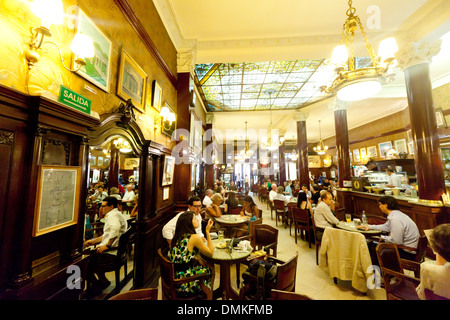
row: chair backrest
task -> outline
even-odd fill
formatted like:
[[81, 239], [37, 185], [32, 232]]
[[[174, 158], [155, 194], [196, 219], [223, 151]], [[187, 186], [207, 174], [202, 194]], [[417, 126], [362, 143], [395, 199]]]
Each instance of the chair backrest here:
[[176, 293], [175, 290], [175, 286], [174, 282], [175, 274], [174, 270], [173, 263], [167, 259], [162, 252], [160, 247], [157, 251], [160, 259], [160, 268], [161, 284], [162, 294], [169, 298], [175, 298]]
[[288, 292], [275, 289], [272, 289], [271, 292], [271, 300], [312, 300], [310, 297], [293, 292]]
[[229, 213], [232, 214], [236, 214], [236, 215], [240, 214], [240, 213], [243, 209], [243, 207], [241, 206], [236, 206], [238, 207], [233, 207], [229, 208]]
[[249, 222], [249, 234], [251, 237], [254, 233], [255, 225], [262, 224], [262, 220], [264, 219], [261, 218], [259, 218], [253, 221]]
[[252, 246], [255, 248], [262, 248], [262, 246], [265, 246], [273, 243], [277, 243], [278, 239], [278, 229], [266, 224], [255, 224], [254, 227], [254, 233], [252, 239]]
[[308, 210], [304, 209], [301, 209], [297, 207], [292, 207], [291, 210], [293, 217], [294, 221], [299, 223], [304, 224], [309, 226], [309, 214]]
[[315, 239], [316, 245], [320, 245], [321, 241], [321, 237], [319, 236], [319, 232], [322, 233], [324, 232], [324, 228], [318, 227], [316, 226], [314, 217], [311, 218], [313, 219], [311, 219], [314, 232]]
[[120, 236], [118, 245], [117, 250], [117, 257], [121, 259], [126, 259], [128, 244], [129, 240], [131, 236], [135, 231], [135, 229], [131, 227], [129, 227], [125, 233]]
[[393, 243], [379, 243], [376, 248], [377, 257], [380, 264], [381, 269], [385, 268], [394, 271], [399, 272], [403, 272], [403, 269], [401, 265], [400, 258], [398, 251], [397, 245]]
[[416, 251], [416, 256], [414, 261], [418, 262], [422, 262], [424, 259], [426, 255], [427, 251], [428, 240], [426, 236], [424, 235], [419, 237], [417, 250]]
[[144, 288], [146, 289], [142, 289], [130, 290], [126, 292], [120, 293], [108, 299], [111, 300], [157, 300], [158, 298], [158, 288]]
[[274, 199], [273, 202], [274, 202], [274, 206], [276, 210], [280, 210], [281, 212], [281, 209], [284, 213], [285, 209], [285, 205], [283, 200]]
[[258, 216], [257, 218], [262, 218], [262, 209], [258, 209], [258, 213], [259, 211]]
[[283, 264], [277, 266], [277, 278], [276, 282], [275, 289], [286, 291], [295, 292], [296, 276], [298, 257], [298, 252], [296, 252], [295, 256], [294, 256]]

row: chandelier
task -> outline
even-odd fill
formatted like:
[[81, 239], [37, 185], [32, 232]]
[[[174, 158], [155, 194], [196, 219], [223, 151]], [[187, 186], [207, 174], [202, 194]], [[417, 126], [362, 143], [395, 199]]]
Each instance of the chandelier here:
[[113, 143], [118, 150], [122, 153], [128, 153], [132, 151], [132, 149], [128, 141], [125, 140], [121, 138], [116, 139], [118, 140], [113, 141]]
[[[322, 92], [336, 94], [339, 99], [345, 101], [354, 101], [366, 99], [376, 94], [382, 89], [382, 85], [386, 84], [392, 81], [394, 74], [391, 73], [390, 68], [394, 65], [395, 61], [394, 53], [398, 51], [397, 43], [394, 38], [389, 38], [381, 41], [377, 57], [367, 38], [359, 17], [355, 15], [356, 10], [352, 5], [352, 0], [348, 1], [349, 8], [346, 13], [348, 17], [343, 26], [341, 41], [341, 45], [334, 48], [331, 61], [336, 67], [336, 77], [333, 81], [330, 86], [323, 86], [320, 88]], [[355, 32], [359, 28], [364, 39], [365, 45], [372, 62], [370, 66], [356, 69], [355, 66], [356, 60], [354, 54], [354, 49], [353, 44]]]
[[249, 140], [247, 134], [247, 122], [245, 122], [246, 136], [245, 142], [245, 146], [243, 150], [240, 151], [240, 155], [244, 158], [249, 158], [253, 155], [253, 151], [249, 149]]
[[277, 139], [273, 139], [272, 134], [273, 127], [272, 122], [272, 113], [271, 108], [272, 104], [271, 100], [271, 96], [274, 91], [273, 89], [269, 89], [264, 93], [269, 94], [269, 103], [270, 119], [270, 123], [267, 140], [266, 143], [266, 147], [267, 149], [272, 151], [277, 150], [279, 146], [278, 143], [278, 137]]
[[328, 146], [325, 146], [322, 140], [321, 135], [321, 129], [320, 122], [321, 122], [319, 119], [319, 127], [320, 135], [320, 139], [316, 148], [315, 146], [313, 149], [317, 154], [322, 155], [328, 150]]

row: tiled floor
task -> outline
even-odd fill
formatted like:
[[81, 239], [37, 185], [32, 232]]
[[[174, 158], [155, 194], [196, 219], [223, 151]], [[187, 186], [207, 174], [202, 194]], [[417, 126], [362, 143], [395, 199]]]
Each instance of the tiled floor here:
[[[278, 222], [279, 236], [278, 240], [277, 257], [282, 260], [291, 258], [297, 250], [299, 254], [298, 260], [296, 286], [296, 292], [318, 300], [386, 300], [385, 289], [377, 289], [369, 290], [365, 295], [352, 288], [350, 282], [338, 281], [336, 285], [331, 277], [330, 279], [327, 271], [322, 269], [316, 265], [316, 255], [314, 243], [309, 249], [308, 242], [301, 240], [298, 236], [298, 242], [296, 245], [292, 229], [292, 235], [289, 234], [289, 228], [285, 228]], [[258, 201], [257, 197], [253, 197], [259, 208], [263, 210], [263, 223], [271, 225], [275, 227], [275, 220], [272, 220], [267, 205]], [[114, 283], [114, 273], [109, 273], [107, 277], [111, 278], [112, 285], [104, 290], [103, 294], [96, 298], [102, 299], [113, 289]], [[235, 268], [231, 268], [232, 286], [236, 291], [236, 279]], [[216, 289], [219, 285], [219, 270], [217, 266], [214, 286]], [[130, 281], [121, 292], [131, 289], [132, 281]], [[241, 266], [241, 274], [245, 270], [246, 266]], [[159, 299], [161, 299], [161, 292], [159, 292]], [[130, 260], [130, 268], [133, 264]]]

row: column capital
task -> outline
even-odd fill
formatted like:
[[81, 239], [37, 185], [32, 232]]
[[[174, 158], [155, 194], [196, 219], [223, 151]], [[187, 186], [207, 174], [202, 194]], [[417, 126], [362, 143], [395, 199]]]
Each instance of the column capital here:
[[206, 124], [210, 124], [213, 125], [214, 123], [215, 118], [213, 113], [207, 113], [206, 116]]
[[306, 112], [301, 110], [296, 110], [295, 113], [294, 117], [297, 122], [302, 121], [306, 121], [307, 117], [308, 119], [309, 113], [310, 112]]
[[401, 69], [404, 70], [412, 66], [423, 63], [431, 63], [433, 56], [437, 55], [440, 52], [442, 40], [438, 39], [430, 42], [422, 41], [424, 42], [411, 42], [405, 45], [403, 48], [399, 49], [395, 56]]
[[343, 110], [346, 111], [349, 105], [349, 102], [338, 99], [337, 96], [332, 96], [334, 97], [331, 97], [328, 103], [328, 108], [333, 111]]
[[182, 50], [177, 53], [177, 72], [180, 73], [189, 73], [194, 74], [195, 58], [195, 53], [192, 49], [188, 49], [186, 50]]

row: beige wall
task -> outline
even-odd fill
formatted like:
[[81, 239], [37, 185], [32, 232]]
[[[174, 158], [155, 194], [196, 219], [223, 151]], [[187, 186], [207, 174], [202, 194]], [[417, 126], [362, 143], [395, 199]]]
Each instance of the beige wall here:
[[[137, 121], [146, 138], [168, 146], [171, 144], [169, 137], [153, 130], [153, 123], [159, 120], [158, 113], [151, 105], [152, 80], [157, 80], [163, 90], [163, 100], [168, 102], [175, 112], [177, 107], [176, 90], [149, 51], [133, 29], [113, 0], [80, 0], [76, 2], [72, 0], [64, 0], [64, 11], [76, 3], [86, 13], [109, 39], [112, 43], [109, 92], [106, 92], [77, 74], [64, 69], [59, 60], [59, 54], [55, 47], [48, 45], [44, 47], [49, 53], [42, 54], [40, 60], [30, 73], [27, 87], [27, 64], [24, 55], [24, 51], [30, 38], [30, 27], [38, 27], [41, 21], [29, 10], [28, 1], [2, 0], [0, 4], [0, 45], [2, 49], [0, 53], [0, 84], [33, 95], [38, 95], [45, 91], [57, 96], [61, 85], [67, 87], [91, 100], [92, 104], [91, 110], [101, 115], [116, 110], [123, 101], [117, 94], [117, 89], [120, 55], [121, 49], [124, 48], [136, 62], [148, 74], [147, 81], [146, 104], [144, 114], [136, 111]], [[140, 0], [131, 2], [133, 9], [171, 71], [176, 75], [176, 51], [160, 19], [152, 1]], [[67, 19], [63, 25], [51, 27], [52, 37], [47, 39], [60, 45], [66, 64], [70, 66], [72, 57], [69, 47], [74, 35], [74, 30], [70, 26], [72, 20]], [[87, 85], [95, 93], [85, 89]]]

